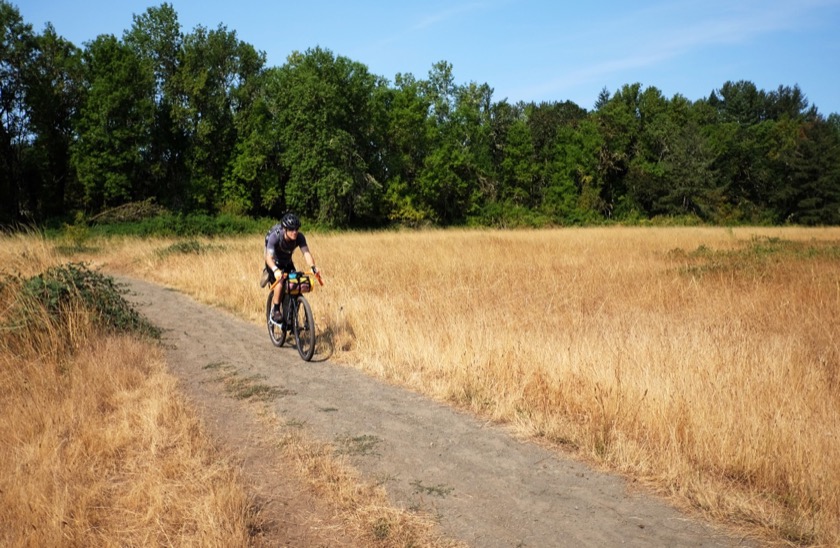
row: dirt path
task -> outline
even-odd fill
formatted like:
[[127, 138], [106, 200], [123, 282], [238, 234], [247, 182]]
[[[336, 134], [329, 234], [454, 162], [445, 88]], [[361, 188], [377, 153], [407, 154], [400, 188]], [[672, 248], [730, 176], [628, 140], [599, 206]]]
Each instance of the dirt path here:
[[217, 366], [232, 367], [244, 376], [261, 375], [264, 383], [282, 390], [284, 395], [271, 403], [279, 414], [302, 424], [313, 437], [346, 448], [353, 463], [365, 476], [382, 482], [395, 504], [409, 508], [423, 508], [437, 514], [444, 535], [479, 547], [626, 546], [738, 546], [754, 544], [725, 534], [685, 516], [658, 499], [629, 488], [624, 479], [594, 472], [584, 465], [533, 444], [518, 441], [501, 427], [485, 423], [408, 391], [382, 383], [359, 372], [324, 361], [304, 364], [292, 347], [279, 349], [272, 347], [264, 330], [217, 309], [204, 306], [177, 292], [142, 281], [118, 278], [130, 287], [129, 300], [163, 331], [170, 366], [218, 439], [236, 449], [243, 460], [243, 468], [268, 516], [282, 516], [266, 524], [266, 538], [280, 533], [286, 546], [344, 545], [348, 543], [315, 500], [279, 470], [272, 470], [265, 452], [273, 451], [265, 426], [237, 400], [221, 397], [212, 380]]

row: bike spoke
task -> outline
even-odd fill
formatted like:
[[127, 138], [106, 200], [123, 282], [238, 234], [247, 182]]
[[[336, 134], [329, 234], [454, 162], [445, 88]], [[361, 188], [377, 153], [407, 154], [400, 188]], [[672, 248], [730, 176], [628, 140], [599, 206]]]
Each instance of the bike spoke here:
[[280, 347], [284, 344], [286, 337], [286, 330], [280, 327], [277, 323], [273, 322], [271, 318], [272, 304], [274, 293], [274, 291], [270, 291], [266, 303], [266, 319], [267, 327], [271, 341], [275, 346]]
[[296, 298], [296, 303], [294, 309], [295, 316], [294, 321], [294, 332], [296, 345], [301, 356], [304, 360], [309, 361], [314, 354], [315, 346], [315, 329], [314, 320], [310, 306], [307, 300], [303, 296]]

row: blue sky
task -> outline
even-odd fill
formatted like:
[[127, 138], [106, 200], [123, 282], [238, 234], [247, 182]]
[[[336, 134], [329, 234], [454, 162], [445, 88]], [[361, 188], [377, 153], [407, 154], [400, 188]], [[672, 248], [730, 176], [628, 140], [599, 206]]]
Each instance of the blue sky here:
[[[840, 113], [840, 0], [708, 0], [564, 2], [556, 0], [392, 0], [259, 1], [255, 0], [170, 0], [185, 33], [199, 25], [214, 29], [221, 24], [267, 55], [268, 66], [281, 66], [291, 52], [318, 46], [366, 65], [371, 72], [392, 81], [398, 72], [426, 78], [433, 64], [444, 59], [452, 64], [456, 83], [486, 83], [494, 89], [493, 101], [572, 101], [590, 110], [603, 87], [612, 93], [623, 85], [637, 82], [660, 89], [667, 98], [679, 93], [692, 101], [704, 97], [727, 81], [748, 80], [767, 91], [797, 84], [822, 114]], [[10, 0], [38, 33], [50, 21], [60, 35], [80, 46], [102, 33], [119, 36], [132, 25], [132, 16], [163, 2], [138, 0]]]

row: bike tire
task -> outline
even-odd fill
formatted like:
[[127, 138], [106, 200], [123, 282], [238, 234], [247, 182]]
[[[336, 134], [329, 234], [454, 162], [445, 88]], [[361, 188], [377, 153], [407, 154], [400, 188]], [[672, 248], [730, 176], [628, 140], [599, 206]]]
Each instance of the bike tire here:
[[314, 355], [316, 338], [314, 317], [312, 313], [311, 307], [306, 298], [301, 295], [295, 299], [294, 308], [293, 327], [296, 346], [301, 357], [305, 361], [310, 361]]
[[266, 322], [269, 336], [273, 344], [277, 347], [282, 347], [286, 339], [286, 330], [282, 328], [271, 320], [271, 313], [274, 290], [270, 290], [268, 294], [266, 305]]

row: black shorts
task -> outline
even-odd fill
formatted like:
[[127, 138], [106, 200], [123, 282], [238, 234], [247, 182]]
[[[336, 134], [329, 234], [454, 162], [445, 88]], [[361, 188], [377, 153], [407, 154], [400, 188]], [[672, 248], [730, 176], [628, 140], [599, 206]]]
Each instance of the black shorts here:
[[[288, 274], [296, 270], [295, 265], [291, 262], [283, 264], [279, 264], [275, 263], [280, 270], [284, 273]], [[276, 281], [276, 277], [274, 276], [274, 272], [269, 269], [266, 264], [265, 269], [268, 273], [269, 277], [269, 283], [272, 284]]]

